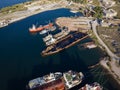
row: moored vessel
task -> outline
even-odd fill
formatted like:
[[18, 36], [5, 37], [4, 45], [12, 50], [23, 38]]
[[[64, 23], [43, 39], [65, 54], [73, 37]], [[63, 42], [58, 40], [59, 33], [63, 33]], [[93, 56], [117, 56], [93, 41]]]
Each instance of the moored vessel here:
[[[41, 86], [45, 87], [42, 85], [45, 85], [51, 82], [56, 81], [56, 80], [61, 78], [62, 77], [62, 73], [58, 72], [54, 73], [51, 73], [42, 77], [39, 77], [35, 79], [29, 81], [29, 84], [28, 82], [29, 89], [33, 90], [35, 88], [41, 88]], [[43, 90], [44, 90], [44, 89], [43, 88]]]
[[103, 88], [99, 83], [95, 82], [92, 84], [87, 84], [83, 87], [78, 90], [103, 90]]
[[83, 33], [75, 31], [76, 32], [72, 32], [71, 34], [66, 35], [66, 36], [61, 38], [61, 39], [56, 40], [54, 43], [49, 46], [45, 47], [47, 48], [41, 52], [41, 55], [44, 56], [51, 55], [61, 51], [67, 48], [68, 48], [73, 45], [84, 39], [88, 37], [89, 36], [85, 33]]
[[46, 34], [48, 31], [49, 30], [45, 29], [41, 31], [40, 34]]
[[[32, 33], [40, 32], [44, 30], [46, 30], [46, 31], [56, 26], [53, 26], [53, 23], [49, 23], [49, 24], [43, 26], [41, 25], [38, 27], [37, 27], [33, 24], [32, 28], [29, 28], [29, 31]], [[43, 31], [43, 33], [44, 33], [44, 32]], [[41, 32], [41, 34], [42, 34], [42, 33]]]
[[28, 86], [30, 90], [68, 90], [74, 87], [82, 82], [84, 75], [83, 76], [82, 72], [77, 72], [70, 70], [64, 73], [59, 72], [53, 73], [51, 73], [42, 77], [37, 78], [29, 81]]
[[46, 46], [48, 46], [54, 44], [59, 40], [68, 35], [70, 31], [66, 29], [62, 29], [64, 30], [60, 30], [60, 32], [54, 35], [50, 34], [49, 34], [45, 37], [43, 39], [44, 43], [45, 41]]

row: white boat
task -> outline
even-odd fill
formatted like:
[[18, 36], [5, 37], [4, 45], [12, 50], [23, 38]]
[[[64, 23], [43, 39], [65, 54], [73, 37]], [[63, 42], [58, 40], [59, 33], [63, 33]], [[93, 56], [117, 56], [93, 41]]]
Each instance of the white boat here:
[[45, 34], [49, 31], [46, 29], [42, 31], [41, 30], [40, 34]]

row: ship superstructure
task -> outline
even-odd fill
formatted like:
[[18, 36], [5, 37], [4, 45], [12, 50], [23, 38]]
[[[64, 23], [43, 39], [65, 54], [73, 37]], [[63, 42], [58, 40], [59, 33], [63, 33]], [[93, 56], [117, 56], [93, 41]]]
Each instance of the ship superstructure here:
[[77, 73], [79, 72], [70, 71], [72, 70], [69, 71], [64, 73], [63, 74], [65, 81], [65, 82], [67, 89], [69, 89], [81, 83], [84, 77], [84, 76], [81, 72]]

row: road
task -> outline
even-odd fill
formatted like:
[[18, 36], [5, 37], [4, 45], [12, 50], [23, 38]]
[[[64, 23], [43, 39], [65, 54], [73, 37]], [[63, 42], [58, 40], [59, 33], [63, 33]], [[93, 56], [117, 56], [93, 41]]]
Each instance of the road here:
[[96, 27], [98, 24], [96, 19], [95, 21], [91, 21], [92, 27], [92, 29], [97, 38], [99, 43], [105, 48], [108, 54], [112, 59], [113, 60], [120, 60], [120, 58], [113, 53], [108, 47], [102, 40], [99, 36], [97, 32]]

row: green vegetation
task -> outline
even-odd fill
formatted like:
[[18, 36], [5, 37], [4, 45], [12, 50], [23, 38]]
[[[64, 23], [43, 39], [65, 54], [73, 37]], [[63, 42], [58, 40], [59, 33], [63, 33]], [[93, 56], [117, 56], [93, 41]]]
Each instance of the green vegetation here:
[[94, 9], [95, 13], [94, 12], [93, 17], [100, 19], [102, 19], [103, 15], [103, 12], [102, 7], [98, 6], [97, 5]]
[[96, 6], [99, 6], [100, 4], [98, 0], [93, 0], [92, 4]]
[[[87, 2], [87, 0], [71, 0], [72, 1], [76, 3], [86, 4]], [[71, 1], [69, 0], [67, 0], [69, 1]]]
[[6, 14], [7, 13], [12, 13], [12, 12], [25, 10], [28, 8], [23, 6], [25, 5], [23, 4], [15, 4], [17, 5], [10, 6], [0, 9], [0, 13]]
[[66, 74], [66, 77], [68, 81], [72, 80], [72, 79], [71, 75]]
[[87, 34], [88, 33], [89, 36], [90, 34], [90, 38], [91, 37], [94, 42], [95, 40], [95, 44], [99, 45], [98, 39], [97, 38], [94, 34], [92, 30], [88, 30]]
[[120, 3], [120, 0], [113, 0], [117, 3]]

